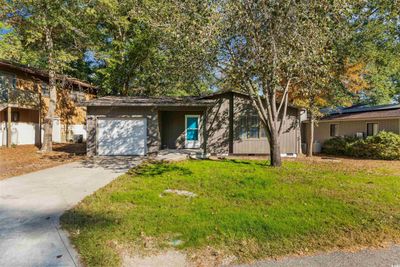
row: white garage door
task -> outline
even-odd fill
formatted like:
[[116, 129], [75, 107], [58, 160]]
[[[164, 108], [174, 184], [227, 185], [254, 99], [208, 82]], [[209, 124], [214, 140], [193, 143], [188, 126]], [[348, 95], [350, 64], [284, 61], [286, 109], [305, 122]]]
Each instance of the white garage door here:
[[116, 118], [98, 119], [97, 129], [97, 133], [98, 155], [145, 155], [146, 151], [146, 145], [147, 141], [146, 134], [147, 132], [146, 119], [144, 118], [126, 119]]

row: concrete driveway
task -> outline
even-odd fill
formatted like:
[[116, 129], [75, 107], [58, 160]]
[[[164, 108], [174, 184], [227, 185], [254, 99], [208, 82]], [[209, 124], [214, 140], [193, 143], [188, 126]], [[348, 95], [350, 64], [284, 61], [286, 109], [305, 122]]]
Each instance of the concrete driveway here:
[[98, 159], [72, 163], [0, 181], [0, 266], [79, 266], [78, 254], [71, 246], [65, 232], [60, 229], [59, 218], [62, 213], [76, 204], [86, 196], [104, 186], [132, 166], [141, 162], [140, 158], [116, 158], [108, 159], [103, 157]]

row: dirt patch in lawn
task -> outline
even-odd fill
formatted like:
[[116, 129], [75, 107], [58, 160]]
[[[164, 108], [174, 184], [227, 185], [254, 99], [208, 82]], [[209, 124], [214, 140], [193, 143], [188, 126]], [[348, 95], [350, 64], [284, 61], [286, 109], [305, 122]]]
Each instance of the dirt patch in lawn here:
[[39, 152], [39, 150], [36, 146], [30, 145], [23, 145], [10, 148], [0, 148], [0, 180], [11, 177], [47, 168], [82, 159], [85, 155], [86, 144], [53, 144], [53, 152], [44, 154]]

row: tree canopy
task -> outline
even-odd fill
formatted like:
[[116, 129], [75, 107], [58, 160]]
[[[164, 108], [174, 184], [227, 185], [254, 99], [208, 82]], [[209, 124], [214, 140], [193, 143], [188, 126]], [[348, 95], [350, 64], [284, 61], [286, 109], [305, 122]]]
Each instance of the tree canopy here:
[[[231, 1], [200, 1], [156, 0], [134, 1], [123, 0], [67, 1], [32, 1], [26, 0], [10, 1], [2, 0], [0, 47], [0, 57], [43, 68], [48, 68], [46, 58], [37, 43], [44, 38], [43, 25], [52, 25], [56, 45], [54, 49], [58, 64], [58, 71], [95, 83], [103, 89], [102, 94], [134, 95], [138, 94], [167, 95], [198, 94], [216, 86], [220, 88], [221, 84], [215, 82], [215, 77], [220, 78], [220, 73], [212, 67], [219, 64], [225, 59], [217, 56], [217, 35], [227, 29], [222, 20], [227, 9], [221, 8]], [[399, 97], [400, 53], [399, 36], [399, 1], [375, 0], [368, 1], [348, 0], [341, 1], [344, 7], [341, 11], [346, 17], [350, 31], [347, 38], [337, 40], [337, 52], [335, 60], [341, 60], [342, 74], [336, 81], [340, 81], [348, 90], [348, 94], [341, 94], [349, 103], [356, 102], [376, 104], [397, 101]], [[257, 4], [265, 3], [275, 9], [281, 5], [272, 5], [274, 1], [261, 1]], [[238, 7], [246, 1], [231, 2], [232, 7]], [[240, 22], [242, 14], [235, 13], [236, 19]], [[85, 42], [75, 42], [82, 37]], [[292, 1], [289, 5], [295, 5], [297, 1]], [[289, 20], [281, 23], [290, 24]], [[328, 10], [320, 10], [327, 14]]]
[[342, 43], [341, 51], [346, 58], [349, 71], [353, 74], [358, 73], [355, 78], [359, 81], [350, 85], [350, 90], [357, 91], [355, 102], [371, 104], [384, 104], [394, 101], [398, 102], [400, 93], [400, 3], [399, 1], [385, 0], [370, 0], [368, 1], [355, 1], [352, 5], [351, 11], [348, 14], [348, 22], [351, 28], [351, 38]]

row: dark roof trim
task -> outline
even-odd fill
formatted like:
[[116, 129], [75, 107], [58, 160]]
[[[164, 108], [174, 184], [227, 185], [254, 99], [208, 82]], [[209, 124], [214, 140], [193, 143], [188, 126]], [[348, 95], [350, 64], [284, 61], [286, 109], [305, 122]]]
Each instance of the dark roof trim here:
[[125, 106], [152, 107], [205, 107], [213, 105], [215, 101], [211, 100], [201, 99], [197, 97], [152, 97], [116, 96], [106, 96], [82, 103], [82, 105], [90, 107], [91, 106], [101, 106], [105, 107], [110, 106], [120, 107]]
[[[0, 59], [0, 67], [5, 67], [13, 70], [17, 70], [34, 76], [38, 77], [43, 80], [48, 80], [49, 76], [47, 72], [38, 69], [14, 62], [6, 60]], [[89, 89], [94, 90], [92, 91], [97, 91], [97, 87], [85, 81], [80, 80], [69, 76], [63, 75], [57, 75], [57, 80], [61, 80], [65, 79], [72, 84]]]
[[[249, 94], [238, 90], [230, 89], [232, 90], [224, 90], [212, 93], [207, 95], [201, 96], [201, 98], [205, 99], [212, 98], [226, 94], [233, 93], [233, 94], [237, 94], [246, 97], [250, 97]], [[302, 110], [304, 108], [299, 107], [289, 103], [288, 106], [289, 107]]]
[[249, 97], [249, 95], [243, 92], [236, 90], [230, 89], [232, 90], [225, 90], [219, 91], [212, 93], [201, 96], [200, 98], [205, 99], [211, 98], [222, 95], [231, 93], [238, 94], [244, 96]]
[[385, 105], [378, 105], [374, 106], [364, 105], [356, 105], [348, 107], [344, 107], [330, 108], [321, 109], [321, 112], [329, 116], [345, 114], [358, 113], [387, 110], [396, 109], [400, 109], [400, 104], [387, 104]]

